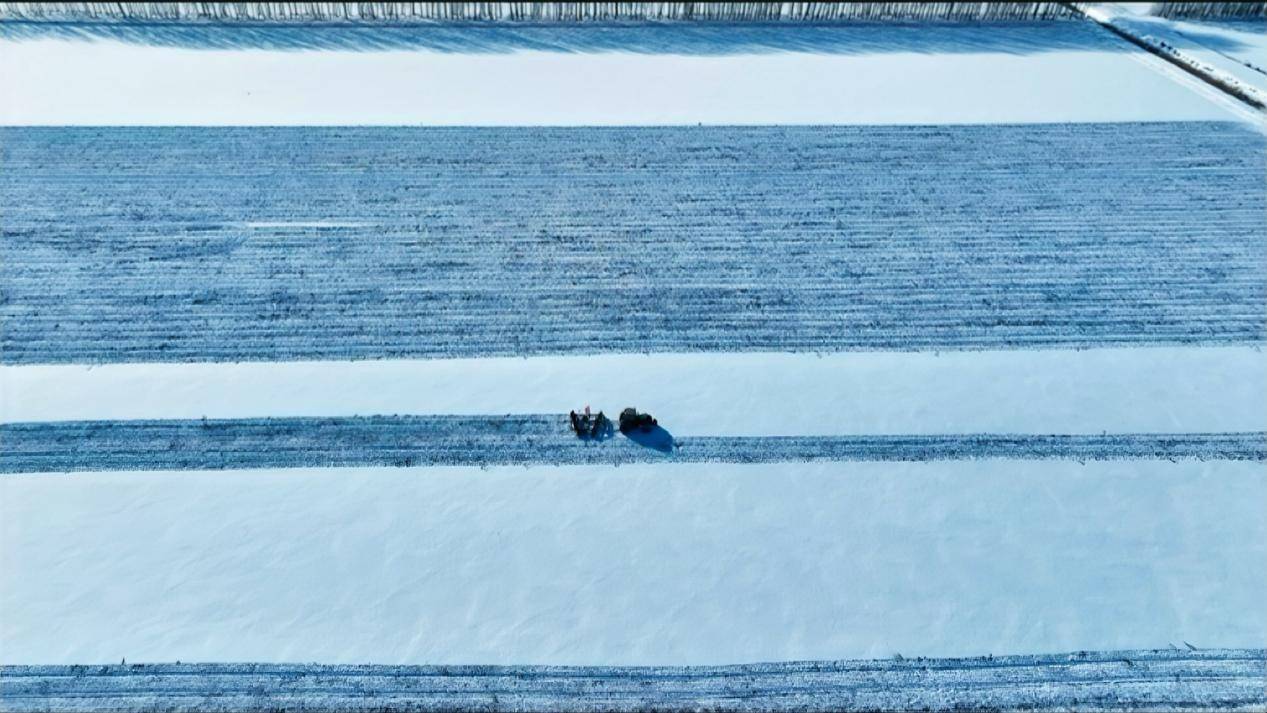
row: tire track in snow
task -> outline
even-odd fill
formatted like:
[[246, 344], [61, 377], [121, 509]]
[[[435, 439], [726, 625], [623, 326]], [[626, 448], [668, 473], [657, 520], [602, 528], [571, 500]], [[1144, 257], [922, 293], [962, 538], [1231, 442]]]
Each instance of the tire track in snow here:
[[441, 357], [615, 352], [911, 350], [1259, 343], [1267, 336], [1267, 257], [1263, 135], [1238, 123], [1186, 123], [953, 126], [562, 128], [4, 128], [0, 197], [7, 209], [0, 241], [0, 359], [6, 364]]
[[715, 462], [758, 463], [833, 460], [876, 461], [914, 461], [991, 458], [1096, 460], [1119, 459], [1172, 459], [1267, 460], [1267, 433], [1044, 435], [975, 434], [919, 435], [673, 437], [665, 431], [630, 438], [617, 434], [604, 442], [582, 441], [570, 432], [567, 416], [545, 415], [468, 416], [427, 415], [366, 417], [33, 422], [0, 425], [0, 472], [23, 473], [121, 470], [204, 470], [305, 467], [549, 464], [615, 464], [642, 462]]
[[691, 710], [1028, 710], [1110, 709], [1132, 710], [1251, 709], [1267, 703], [1262, 684], [1264, 650], [1158, 650], [945, 659], [903, 659], [863, 661], [825, 661], [683, 667], [426, 666], [288, 664], [156, 664], [81, 666], [0, 666], [1, 700], [8, 711], [64, 710], [75, 711], [118, 710], [212, 711], [279, 710], [549, 710], [574, 711]]

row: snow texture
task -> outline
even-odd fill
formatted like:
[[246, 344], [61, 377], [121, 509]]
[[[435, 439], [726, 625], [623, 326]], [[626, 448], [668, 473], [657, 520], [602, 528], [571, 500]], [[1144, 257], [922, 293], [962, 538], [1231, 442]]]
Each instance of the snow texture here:
[[[158, 467], [366, 462], [511, 462], [515, 465], [3, 474], [0, 491], [0, 663], [103, 665], [0, 668], [2, 709], [341, 707], [632, 708], [647, 707], [1262, 708], [1267, 614], [1267, 480], [1263, 476], [1267, 257], [1262, 116], [1088, 22], [995, 26], [448, 28], [441, 29], [0, 24], [0, 125], [677, 125], [642, 129], [0, 129], [1, 458], [15, 470], [83, 464]], [[570, 441], [556, 413], [589, 401], [650, 408], [684, 445], [670, 456], [624, 441]], [[990, 455], [974, 461], [681, 462], [690, 458], [843, 458]], [[1183, 649], [917, 662], [906, 658], [1167, 647]], [[619, 452], [623, 465], [534, 465], [544, 452], [552, 461]], [[369, 661], [385, 664], [483, 663], [516, 667], [339, 668]], [[1254, 43], [1228, 34], [1203, 44], [1238, 58]], [[254, 661], [262, 664], [107, 666], [128, 661]], [[495, 421], [497, 437], [458, 435]], [[823, 660], [717, 668], [719, 662]], [[745, 129], [697, 125], [844, 125]]]
[[1194, 61], [1255, 90], [1261, 96], [1267, 93], [1267, 18], [1251, 19], [1202, 20], [1165, 18], [1138, 12], [1138, 8], [1121, 4], [1111, 3], [1097, 6], [1091, 10], [1123, 29], [1144, 37], [1151, 37]]
[[1246, 69], [1256, 72], [1258, 76], [1247, 74], [1243, 75], [1246, 82], [1255, 82], [1259, 87], [1267, 86], [1264, 77], [1267, 72], [1267, 19], [1253, 20], [1227, 20], [1221, 21], [1171, 20], [1173, 29], [1195, 44], [1199, 44], [1208, 51], [1216, 52], [1240, 64]]
[[10, 573], [0, 590], [0, 659], [7, 663], [80, 664], [175, 661], [457, 664], [680, 665], [902, 656], [966, 656], [1193, 645], [1260, 648], [1266, 639], [1267, 483], [1261, 462], [990, 460], [903, 463], [833, 462], [758, 465], [655, 463], [608, 466], [523, 466], [87, 473], [66, 477], [9, 474], [0, 478], [0, 571]]
[[433, 415], [359, 418], [49, 422], [0, 425], [0, 473], [126, 470], [277, 468], [380, 465], [404, 467], [419, 465], [614, 464], [641, 462], [719, 462], [760, 463], [828, 460], [919, 461], [997, 458], [1095, 460], [1120, 459], [1192, 459], [1267, 460], [1267, 432], [1200, 434], [1007, 435], [999, 434], [772, 437], [677, 437], [661, 427], [581, 438], [571, 432], [567, 415], [469, 416]]
[[230, 419], [276, 416], [324, 417], [395, 414], [503, 414], [562, 413], [585, 405], [614, 414], [630, 404], [652, 411], [670, 431], [695, 436], [804, 436], [975, 433], [1103, 433], [1230, 432], [1267, 430], [1267, 358], [1255, 347], [1173, 347], [959, 352], [728, 353], [372, 361], [0, 366], [0, 422], [217, 418]]
[[4, 130], [3, 227], [3, 361], [8, 364], [62, 362], [205, 361], [526, 355], [546, 353], [1068, 347], [1156, 344], [1260, 343], [1267, 334], [1267, 210], [1263, 136], [1235, 122], [1000, 126], [545, 129], [345, 128], [341, 129], [9, 128]]
[[0, 667], [1, 698], [7, 711], [162, 710], [166, 711], [345, 710], [418, 711], [451, 710], [490, 711], [750, 711], [982, 710], [1240, 710], [1261, 709], [1267, 701], [1262, 684], [1265, 656], [1263, 649], [1191, 651], [1185, 649], [954, 659], [798, 662], [700, 667], [366, 666], [193, 664], [19, 667]]
[[[1197, 76], [1210, 85], [1242, 101], [1260, 111], [1267, 110], [1267, 77], [1259, 67], [1246, 63], [1230, 53], [1239, 51], [1248, 46], [1235, 40], [1235, 35], [1226, 32], [1219, 34], [1204, 33], [1188, 24], [1182, 32], [1172, 21], [1121, 9], [1117, 4], [1089, 6], [1086, 10], [1087, 16], [1145, 47]], [[1227, 51], [1218, 50], [1222, 45]]]
[[1218, 22], [1173, 20], [1165, 34], [1169, 44], [1200, 61], [1230, 75], [1243, 84], [1253, 87], [1262, 95], [1267, 93], [1267, 20], [1247, 21], [1224, 21]]
[[568, 28], [449, 27], [371, 28], [61, 25], [0, 23], [0, 80], [0, 125], [486, 125], [923, 124], [1242, 120], [1257, 124], [1262, 118], [1211, 87], [1088, 22], [973, 26], [880, 23], [846, 27], [730, 26], [675, 25]]

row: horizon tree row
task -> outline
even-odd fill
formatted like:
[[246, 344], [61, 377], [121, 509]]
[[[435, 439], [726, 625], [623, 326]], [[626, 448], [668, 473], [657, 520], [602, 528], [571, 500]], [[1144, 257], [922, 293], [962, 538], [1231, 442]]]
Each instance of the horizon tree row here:
[[[133, 3], [99, 2], [0, 2], [0, 20], [43, 21], [173, 22], [534, 22], [542, 23], [679, 21], [734, 22], [829, 22], [912, 20], [937, 21], [1014, 21], [1062, 19], [1076, 17], [1069, 4], [1056, 2], [873, 2], [857, 3], [835, 2], [429, 2], [144, 2]], [[1198, 5], [1202, 3], [1169, 3], [1177, 5]]]

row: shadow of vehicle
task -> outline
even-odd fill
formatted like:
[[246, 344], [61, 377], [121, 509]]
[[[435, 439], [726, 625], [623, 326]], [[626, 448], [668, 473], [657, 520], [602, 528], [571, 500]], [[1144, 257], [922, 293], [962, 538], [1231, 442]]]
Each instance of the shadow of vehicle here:
[[659, 425], [655, 425], [648, 428], [637, 428], [624, 433], [628, 439], [642, 446], [664, 453], [670, 453], [675, 449], [676, 445], [673, 437], [669, 432]]

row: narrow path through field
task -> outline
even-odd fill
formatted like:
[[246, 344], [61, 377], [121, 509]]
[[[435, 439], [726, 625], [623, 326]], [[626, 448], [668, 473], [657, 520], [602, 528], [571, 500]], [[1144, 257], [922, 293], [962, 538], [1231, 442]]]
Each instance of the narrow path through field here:
[[1150, 709], [1239, 710], [1267, 704], [1261, 683], [1264, 650], [1128, 651], [957, 659], [920, 659], [884, 661], [822, 661], [695, 667], [439, 666], [364, 666], [237, 664], [161, 664], [90, 666], [8, 666], [0, 668], [0, 700], [11, 713], [50, 710], [116, 710], [219, 711], [315, 709], [334, 711], [500, 710], [617, 711], [769, 711], [850, 711], [904, 709], [957, 710], [960, 706], [980, 710]]
[[193, 470], [361, 466], [589, 464], [674, 461], [760, 463], [829, 460], [917, 461], [995, 458], [1096, 460], [1140, 459], [1267, 460], [1267, 433], [1047, 435], [978, 434], [779, 437], [694, 437], [672, 434], [661, 427], [601, 439], [579, 438], [570, 431], [567, 416], [558, 415], [486, 416], [419, 416], [332, 418], [274, 418], [237, 420], [41, 422], [0, 425], [0, 472], [39, 472], [189, 469]]

